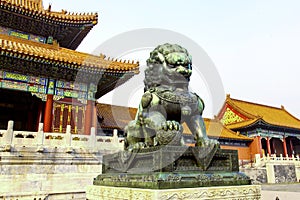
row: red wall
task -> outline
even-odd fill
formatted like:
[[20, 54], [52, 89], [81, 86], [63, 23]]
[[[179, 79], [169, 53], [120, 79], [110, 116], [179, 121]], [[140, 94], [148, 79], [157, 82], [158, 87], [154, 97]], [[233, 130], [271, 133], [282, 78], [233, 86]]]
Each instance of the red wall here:
[[221, 145], [221, 149], [225, 149], [238, 150], [238, 154], [239, 160], [251, 160], [250, 147], [245, 147], [231, 146], [227, 146]]

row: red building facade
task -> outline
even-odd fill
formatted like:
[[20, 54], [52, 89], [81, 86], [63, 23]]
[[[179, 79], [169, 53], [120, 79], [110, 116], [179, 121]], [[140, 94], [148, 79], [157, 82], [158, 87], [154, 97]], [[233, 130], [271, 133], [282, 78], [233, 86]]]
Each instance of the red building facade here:
[[138, 63], [107, 58], [103, 55], [93, 55], [76, 51], [75, 50], [89, 32], [98, 22], [98, 13], [77, 14], [69, 13], [64, 10], [60, 12], [51, 11], [51, 7], [44, 9], [41, 0], [0, 0], [0, 114], [0, 129], [5, 129], [9, 120], [14, 120], [14, 130], [36, 131], [39, 123], [44, 122], [44, 132], [65, 132], [66, 126], [71, 125], [72, 133], [89, 134], [91, 127], [96, 125], [95, 101], [99, 98], [119, 85], [125, 82], [133, 76], [138, 73]]
[[280, 108], [234, 99], [227, 95], [226, 100], [218, 116], [221, 122], [230, 130], [237, 132], [253, 139], [253, 141], [250, 146], [250, 153], [253, 155], [257, 154], [266, 155], [281, 155], [285, 156], [300, 155], [300, 120], [292, 115], [282, 106]]

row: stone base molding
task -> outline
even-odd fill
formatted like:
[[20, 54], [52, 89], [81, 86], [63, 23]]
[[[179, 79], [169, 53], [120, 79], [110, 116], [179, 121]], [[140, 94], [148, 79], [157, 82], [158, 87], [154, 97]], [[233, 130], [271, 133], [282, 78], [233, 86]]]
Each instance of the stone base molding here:
[[98, 186], [94, 185], [92, 186], [88, 186], [86, 196], [88, 200], [109, 200], [113, 199], [122, 200], [182, 200], [196, 200], [200, 199], [211, 200], [216, 200], [220, 199], [225, 200], [257, 200], [261, 199], [261, 186], [257, 185], [230, 186], [208, 187], [191, 188], [169, 189], [156, 190], [135, 188], [118, 187]]

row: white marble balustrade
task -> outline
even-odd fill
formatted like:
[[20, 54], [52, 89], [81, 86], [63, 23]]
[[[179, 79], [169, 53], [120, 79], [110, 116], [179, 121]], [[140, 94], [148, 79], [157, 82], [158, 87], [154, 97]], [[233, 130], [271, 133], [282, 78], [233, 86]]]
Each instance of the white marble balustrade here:
[[259, 167], [264, 166], [268, 163], [279, 164], [294, 164], [296, 166], [300, 166], [300, 157], [299, 155], [293, 156], [295, 155], [289, 156], [283, 156], [281, 153], [280, 156], [276, 156], [275, 154], [270, 156], [269, 155], [261, 157], [260, 156], [258, 153], [255, 158], [255, 166]]
[[119, 138], [116, 129], [112, 137], [108, 136], [96, 136], [96, 132], [94, 127], [91, 128], [91, 135], [87, 135], [71, 134], [71, 128], [69, 124], [67, 128], [66, 133], [43, 133], [43, 124], [40, 122], [38, 132], [18, 131], [13, 131], [13, 121], [9, 121], [7, 130], [0, 130], [0, 145], [2, 148], [2, 150], [8, 150], [7, 148], [20, 146], [27, 147], [38, 147], [40, 151], [44, 148], [54, 147], [61, 148], [69, 148], [70, 150], [78, 148], [83, 148], [95, 151], [107, 150], [108, 151], [118, 151], [124, 149], [124, 138]]

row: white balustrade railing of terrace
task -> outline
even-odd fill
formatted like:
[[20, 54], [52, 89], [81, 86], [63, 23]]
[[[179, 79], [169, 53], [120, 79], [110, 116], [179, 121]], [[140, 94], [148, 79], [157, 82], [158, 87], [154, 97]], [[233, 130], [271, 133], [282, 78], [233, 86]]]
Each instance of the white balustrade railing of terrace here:
[[300, 159], [299, 155], [292, 155], [289, 157], [288, 155], [284, 156], [281, 153], [280, 156], [273, 155], [269, 155], [261, 157], [260, 154], [256, 154], [255, 156], [255, 160], [254, 165], [256, 167], [262, 167], [266, 165], [268, 163], [276, 164], [280, 165], [285, 164], [293, 164], [296, 166], [300, 166]]
[[48, 133], [43, 132], [43, 123], [39, 123], [39, 127], [37, 132], [20, 131], [14, 131], [13, 126], [14, 122], [9, 120], [7, 130], [0, 130], [0, 150], [4, 151], [8, 151], [13, 147], [37, 147], [37, 151], [42, 151], [46, 148], [65, 148], [71, 151], [78, 148], [86, 149], [94, 151], [119, 151], [124, 149], [124, 138], [119, 138], [116, 129], [114, 131], [112, 137], [108, 136], [96, 136], [96, 132], [94, 127], [91, 128], [91, 134], [87, 135], [71, 134], [71, 126], [69, 125], [67, 126], [66, 133]]

